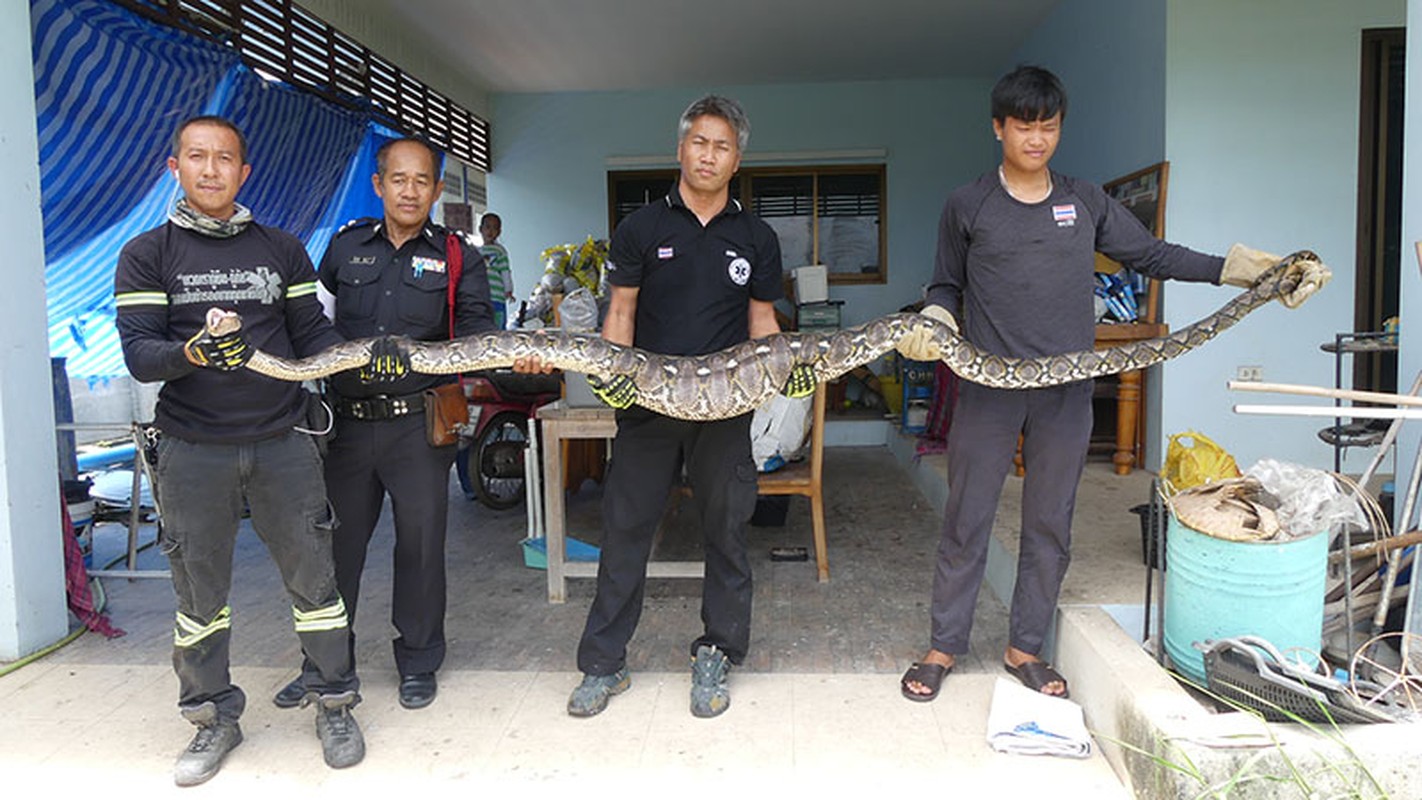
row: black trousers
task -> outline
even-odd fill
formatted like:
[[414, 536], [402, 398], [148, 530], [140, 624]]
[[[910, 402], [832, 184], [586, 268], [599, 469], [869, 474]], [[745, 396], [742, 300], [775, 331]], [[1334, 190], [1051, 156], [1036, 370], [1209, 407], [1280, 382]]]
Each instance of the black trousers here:
[[932, 648], [953, 655], [967, 652], [978, 591], [984, 575], [989, 541], [1004, 481], [1014, 458], [1019, 432], [1023, 435], [1024, 478], [1019, 555], [1009, 628], [1010, 645], [1030, 654], [1039, 654], [1055, 610], [1062, 581], [1069, 563], [1072, 514], [1090, 440], [1092, 381], [1028, 390], [1000, 390], [963, 381], [948, 438], [949, 494], [938, 552], [932, 598]]
[[702, 644], [716, 645], [736, 664], [748, 653], [753, 580], [747, 551], [746, 527], [756, 503], [756, 473], [750, 451], [750, 415], [710, 422], [692, 422], [673, 419], [636, 407], [620, 412], [603, 502], [604, 528], [596, 592], [577, 653], [578, 669], [589, 675], [608, 675], [625, 666], [627, 645], [639, 621], [643, 605], [647, 565], [657, 527], [674, 484], [684, 464], [693, 490], [693, 501], [705, 542], [705, 571], [701, 615], [705, 631], [690, 644], [692, 654]]
[[311, 667], [306, 686], [321, 695], [359, 689], [350, 649], [351, 633], [333, 569], [331, 539], [334, 522], [321, 478], [319, 454], [310, 436], [293, 432], [272, 439], [233, 445], [186, 442], [171, 436], [161, 437], [156, 471], [157, 495], [162, 511], [162, 548], [169, 558], [177, 603], [173, 661], [180, 685], [179, 705], [186, 708], [213, 701], [222, 719], [236, 720], [245, 708], [245, 694], [231, 682], [229, 670], [231, 610], [228, 606], [234, 544], [245, 500], [253, 526], [275, 561], [293, 605], [294, 624]]
[[399, 636], [393, 641], [394, 659], [401, 676], [437, 671], [445, 656], [446, 571], [445, 560], [449, 477], [457, 446], [433, 447], [427, 443], [424, 413], [414, 413], [381, 421], [338, 419], [325, 464], [326, 487], [340, 524], [334, 539], [335, 577], [354, 623], [368, 547], [387, 493], [390, 497], [394, 516], [395, 538], [393, 573], [392, 622]]

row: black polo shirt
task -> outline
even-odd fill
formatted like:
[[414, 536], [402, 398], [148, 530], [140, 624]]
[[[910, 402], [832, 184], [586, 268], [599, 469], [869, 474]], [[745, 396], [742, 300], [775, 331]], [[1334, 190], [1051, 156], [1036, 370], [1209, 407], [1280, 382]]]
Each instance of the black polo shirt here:
[[639, 287], [633, 344], [642, 349], [669, 355], [702, 355], [748, 340], [749, 300], [774, 301], [782, 296], [782, 258], [775, 231], [734, 199], [704, 227], [680, 197], [677, 184], [663, 200], [650, 203], [625, 218], [614, 231], [609, 251], [608, 282], [616, 286]]
[[[318, 274], [320, 282], [335, 298], [335, 328], [348, 339], [401, 334], [424, 342], [449, 340], [448, 305], [449, 266], [445, 248], [450, 230], [431, 223], [397, 250], [383, 232], [383, 221], [367, 217], [347, 225], [333, 238], [322, 259]], [[479, 251], [467, 237], [456, 232], [464, 262], [455, 300], [455, 334], [460, 337], [495, 329], [485, 263]], [[341, 396], [358, 398], [381, 394], [409, 394], [451, 379], [443, 376], [412, 374], [394, 383], [362, 384], [353, 370], [333, 375], [332, 386]]]

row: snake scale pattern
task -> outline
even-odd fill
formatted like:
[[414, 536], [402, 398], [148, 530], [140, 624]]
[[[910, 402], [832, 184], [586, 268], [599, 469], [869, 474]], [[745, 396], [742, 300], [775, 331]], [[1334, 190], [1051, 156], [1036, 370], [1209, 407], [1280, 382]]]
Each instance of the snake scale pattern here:
[[[512, 366], [516, 359], [535, 355], [556, 368], [607, 378], [627, 374], [637, 386], [637, 403], [662, 415], [689, 420], [723, 419], [751, 412], [784, 387], [795, 364], [808, 362], [820, 382], [829, 381], [892, 350], [908, 333], [927, 326], [947, 365], [963, 379], [995, 388], [1022, 389], [1052, 386], [1148, 367], [1197, 348], [1239, 322], [1247, 313], [1293, 290], [1297, 280], [1285, 273], [1293, 259], [1316, 256], [1300, 252], [1274, 267], [1255, 284], [1206, 318], [1165, 337], [1131, 342], [1110, 348], [1035, 358], [1010, 358], [982, 351], [934, 319], [915, 313], [897, 313], [833, 333], [779, 333], [702, 356], [666, 356], [610, 343], [597, 335], [556, 331], [498, 331], [441, 342], [404, 341], [414, 371], [430, 374], [448, 374]], [[302, 359], [287, 359], [256, 351], [246, 366], [262, 375], [293, 381], [315, 379], [368, 364], [372, 339], [354, 340]], [[240, 328], [240, 316], [213, 308], [208, 315], [208, 333], [218, 335]]]

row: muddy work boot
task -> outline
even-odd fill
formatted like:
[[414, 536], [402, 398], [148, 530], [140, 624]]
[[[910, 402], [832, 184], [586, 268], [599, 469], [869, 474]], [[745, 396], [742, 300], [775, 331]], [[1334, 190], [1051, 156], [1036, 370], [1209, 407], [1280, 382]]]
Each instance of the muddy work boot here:
[[630, 688], [630, 674], [624, 666], [611, 675], [599, 676], [585, 674], [581, 683], [570, 695], [567, 707], [568, 714], [577, 717], [592, 717], [605, 709], [611, 696], [619, 694]]
[[216, 705], [210, 701], [194, 707], [179, 709], [182, 716], [198, 728], [197, 733], [176, 762], [174, 772], [175, 783], [179, 786], [192, 786], [200, 784], [212, 778], [220, 769], [225, 756], [241, 742], [243, 738], [236, 720], [227, 721], [219, 719]]
[[715, 646], [703, 645], [698, 648], [692, 664], [692, 682], [690, 694], [690, 707], [692, 715], [702, 718], [714, 717], [722, 713], [729, 707], [731, 700], [726, 680], [731, 664], [727, 656]]
[[351, 712], [360, 699], [356, 692], [349, 691], [338, 694], [322, 695], [316, 698], [317, 712], [315, 724], [317, 733], [322, 745], [324, 759], [328, 766], [337, 769], [353, 766], [363, 760], [365, 753], [365, 745], [362, 733]]

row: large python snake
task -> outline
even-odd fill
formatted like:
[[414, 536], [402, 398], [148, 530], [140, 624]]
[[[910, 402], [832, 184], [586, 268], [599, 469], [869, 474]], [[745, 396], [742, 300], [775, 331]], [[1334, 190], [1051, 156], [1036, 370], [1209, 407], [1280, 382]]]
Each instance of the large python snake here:
[[[1033, 358], [1005, 357], [982, 351], [934, 319], [915, 313], [897, 313], [833, 333], [778, 333], [702, 356], [667, 356], [610, 343], [596, 334], [538, 330], [490, 332], [439, 343], [402, 339], [414, 371], [429, 374], [448, 374], [511, 366], [516, 359], [535, 356], [552, 367], [607, 378], [628, 375], [637, 387], [637, 403], [662, 415], [689, 420], [725, 419], [752, 411], [783, 389], [795, 364], [808, 363], [820, 382], [834, 379], [889, 352], [909, 332], [927, 327], [944, 354], [943, 361], [963, 379], [991, 387], [1013, 389], [1047, 387], [1148, 367], [1192, 350], [1234, 325], [1252, 310], [1293, 290], [1298, 280], [1286, 274], [1293, 260], [1318, 258], [1305, 251], [1290, 256], [1213, 314], [1168, 336], [1131, 342], [1105, 349]], [[373, 338], [346, 342], [304, 359], [287, 359], [256, 351], [245, 366], [265, 376], [294, 381], [314, 379], [368, 364]], [[240, 317], [233, 312], [210, 309], [207, 320], [209, 334], [216, 336], [240, 329]]]

